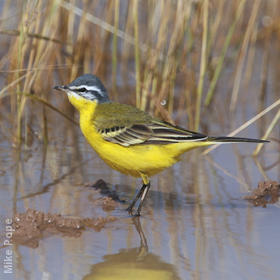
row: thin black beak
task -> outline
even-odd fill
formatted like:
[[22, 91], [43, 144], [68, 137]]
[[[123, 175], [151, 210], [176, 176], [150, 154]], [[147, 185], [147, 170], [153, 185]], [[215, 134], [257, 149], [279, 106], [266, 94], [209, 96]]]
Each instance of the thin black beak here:
[[64, 91], [68, 89], [68, 87], [63, 85], [64, 86], [55, 86], [54, 88], [55, 90]]

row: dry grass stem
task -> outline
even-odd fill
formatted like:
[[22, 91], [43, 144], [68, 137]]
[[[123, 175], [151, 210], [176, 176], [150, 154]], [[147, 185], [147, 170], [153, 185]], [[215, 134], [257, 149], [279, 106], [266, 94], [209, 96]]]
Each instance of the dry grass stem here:
[[[274, 117], [267, 129], [263, 137], [261, 138], [263, 139], [267, 139], [270, 134], [271, 133], [273, 129], [280, 120], [280, 108], [277, 113]], [[264, 144], [263, 143], [259, 143], [253, 153], [254, 156], [257, 156], [261, 150]]]
[[[231, 137], [236, 135], [243, 130], [255, 122], [269, 112], [275, 108], [280, 105], [280, 99], [279, 99], [276, 101], [268, 107], [258, 114], [243, 124], [232, 132], [227, 135], [227, 136]], [[202, 154], [205, 155], [217, 148], [217, 147], [221, 145], [222, 144], [216, 144], [205, 150]], [[263, 139], [265, 139], [264, 137]]]

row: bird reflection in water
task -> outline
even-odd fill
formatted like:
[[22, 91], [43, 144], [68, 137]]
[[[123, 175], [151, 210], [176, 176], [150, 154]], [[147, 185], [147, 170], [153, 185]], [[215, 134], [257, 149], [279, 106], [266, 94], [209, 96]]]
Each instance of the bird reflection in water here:
[[102, 262], [92, 265], [90, 273], [83, 278], [85, 280], [99, 280], [103, 279], [110, 280], [132, 280], [130, 279], [139, 280], [153, 280], [157, 279], [166, 280], [178, 280], [180, 279], [173, 265], [164, 261], [158, 256], [148, 251], [148, 247], [147, 240], [143, 231], [140, 220], [140, 217], [133, 217], [132, 220], [136, 230], [140, 238], [140, 246], [136, 248], [122, 249], [116, 254], [105, 255]]

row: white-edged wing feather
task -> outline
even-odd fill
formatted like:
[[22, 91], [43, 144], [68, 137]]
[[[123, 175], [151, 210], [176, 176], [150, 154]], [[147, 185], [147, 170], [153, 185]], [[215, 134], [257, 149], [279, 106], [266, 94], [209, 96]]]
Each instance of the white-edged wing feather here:
[[193, 141], [202, 141], [207, 139], [207, 136], [197, 133], [186, 130], [180, 128], [164, 122], [152, 120], [150, 123], [144, 124], [135, 124], [128, 126], [114, 126], [110, 128], [103, 129], [99, 129], [98, 132], [102, 135], [104, 139], [110, 142], [119, 144], [123, 146], [137, 145], [142, 144], [167, 144], [184, 142]]

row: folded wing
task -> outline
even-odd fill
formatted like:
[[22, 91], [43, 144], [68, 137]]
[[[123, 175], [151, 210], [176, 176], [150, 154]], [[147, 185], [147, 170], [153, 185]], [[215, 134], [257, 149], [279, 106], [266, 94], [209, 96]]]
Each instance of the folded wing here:
[[103, 137], [107, 141], [125, 146], [144, 144], [167, 144], [183, 142], [194, 141], [202, 141], [207, 139], [207, 136], [202, 134], [197, 133], [183, 129], [165, 122], [154, 120], [152, 120], [148, 123], [143, 124], [139, 123], [134, 124], [119, 126], [113, 126], [109, 128], [100, 128], [98, 131]]

